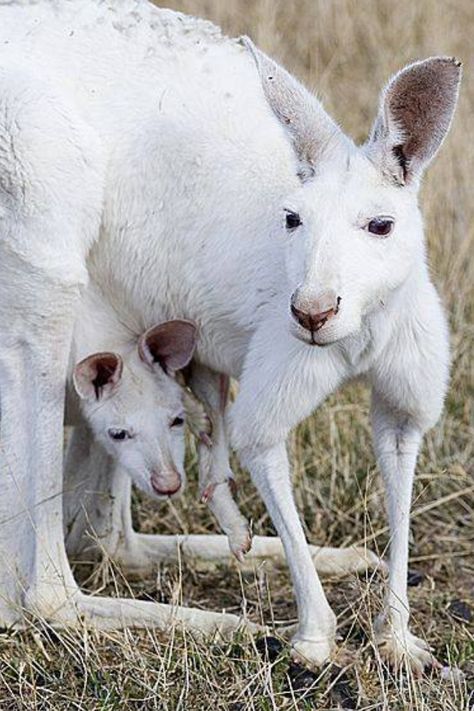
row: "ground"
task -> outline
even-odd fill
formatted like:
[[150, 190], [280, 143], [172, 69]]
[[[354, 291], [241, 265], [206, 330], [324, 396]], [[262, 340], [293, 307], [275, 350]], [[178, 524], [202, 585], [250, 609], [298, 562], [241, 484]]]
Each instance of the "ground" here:
[[[426, 179], [421, 195], [433, 275], [450, 316], [452, 335], [452, 382], [445, 410], [439, 425], [427, 436], [418, 467], [412, 521], [410, 598], [415, 632], [430, 641], [440, 662], [464, 673], [433, 673], [418, 681], [405, 673], [393, 674], [379, 662], [370, 641], [371, 620], [382, 604], [383, 580], [377, 575], [324, 580], [328, 597], [338, 616], [343, 655], [332, 665], [315, 676], [289, 665], [288, 649], [269, 642], [266, 657], [261, 642], [237, 638], [228, 644], [216, 639], [203, 642], [176, 631], [170, 637], [149, 633], [53, 633], [36, 621], [26, 633], [0, 632], [0, 709], [151, 710], [192, 711], [211, 708], [228, 710], [329, 709], [456, 711], [474, 708], [474, 506], [472, 401], [473, 311], [473, 221], [472, 192], [473, 141], [465, 135], [474, 115], [473, 47], [474, 5], [467, 0], [436, 3], [431, 0], [293, 0], [169, 0], [172, 7], [215, 20], [230, 34], [246, 33], [316, 90], [331, 113], [359, 142], [365, 138], [375, 110], [379, 88], [403, 63], [435, 54], [455, 55], [464, 61], [465, 71], [459, 109], [452, 131]], [[309, 541], [322, 545], [364, 544], [384, 555], [388, 540], [382, 493], [372, 453], [368, 417], [368, 394], [362, 385], [354, 385], [334, 397], [293, 435], [291, 444], [297, 500]], [[244, 608], [250, 617], [273, 625], [276, 636], [281, 625], [296, 618], [293, 597], [287, 571], [259, 567], [242, 572], [236, 567], [201, 571], [192, 565], [159, 569], [153, 579], [128, 583], [114, 566], [107, 564], [95, 571], [85, 567], [77, 571], [88, 590], [239, 612]], [[204, 506], [196, 503], [196, 461], [192, 446], [189, 453], [190, 487], [183, 501], [159, 507], [140, 495], [134, 501], [134, 519], [144, 532], [215, 532], [215, 525]], [[272, 534], [273, 527], [246, 474], [239, 472], [241, 509], [252, 520], [254, 533]]]

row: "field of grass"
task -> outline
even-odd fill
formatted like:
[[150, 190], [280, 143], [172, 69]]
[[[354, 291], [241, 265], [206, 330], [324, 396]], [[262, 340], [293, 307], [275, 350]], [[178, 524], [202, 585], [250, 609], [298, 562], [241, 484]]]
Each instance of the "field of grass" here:
[[[462, 670], [463, 675], [433, 673], [420, 680], [390, 672], [378, 660], [370, 640], [371, 620], [383, 602], [383, 580], [377, 575], [324, 580], [328, 598], [338, 616], [343, 656], [319, 674], [308, 675], [290, 665], [286, 646], [272, 662], [265, 658], [254, 640], [200, 641], [176, 631], [169, 637], [147, 631], [101, 634], [89, 631], [55, 634], [36, 625], [27, 633], [0, 632], [0, 709], [83, 709], [87, 711], [124, 709], [205, 710], [337, 709], [450, 711], [474, 708], [474, 619], [467, 619], [474, 610], [473, 346], [474, 217], [472, 196], [474, 145], [471, 135], [474, 112], [474, 4], [469, 0], [292, 0], [175, 0], [172, 7], [212, 19], [233, 35], [246, 33], [319, 93], [326, 107], [347, 131], [361, 142], [369, 130], [382, 84], [406, 62], [435, 54], [455, 55], [464, 61], [465, 71], [459, 108], [451, 133], [426, 178], [421, 194], [432, 272], [450, 315], [452, 334], [452, 380], [445, 411], [439, 425], [427, 436], [420, 459], [414, 497], [410, 567], [415, 574], [410, 592], [414, 632], [429, 640], [442, 663]], [[384, 556], [388, 539], [382, 492], [372, 453], [368, 413], [368, 393], [362, 385], [354, 385], [333, 397], [291, 437], [296, 497], [310, 543], [338, 546], [365, 543]], [[189, 561], [178, 567], [161, 567], [153, 578], [129, 583], [108, 561], [97, 571], [79, 571], [88, 590], [237, 612], [245, 608], [250, 618], [276, 625], [295, 619], [295, 605], [287, 571], [260, 566], [241, 571], [237, 566], [202, 570]], [[143, 532], [215, 532], [215, 525], [204, 506], [196, 503], [196, 461], [192, 449], [189, 455], [189, 489], [182, 501], [159, 507], [139, 495], [134, 500], [134, 519]], [[272, 522], [246, 476], [242, 471], [239, 504], [258, 534], [273, 534]]]

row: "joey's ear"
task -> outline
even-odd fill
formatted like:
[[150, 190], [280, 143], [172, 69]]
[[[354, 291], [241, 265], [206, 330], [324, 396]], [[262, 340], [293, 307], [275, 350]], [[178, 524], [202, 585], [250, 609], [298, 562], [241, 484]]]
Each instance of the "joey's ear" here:
[[371, 157], [385, 173], [389, 174], [400, 184], [405, 184], [419, 176], [439, 149], [449, 129], [456, 105], [462, 71], [460, 62], [454, 58], [434, 57], [407, 66], [393, 77], [381, 95], [379, 114], [374, 124], [371, 136], [365, 148]]
[[184, 320], [171, 320], [150, 328], [140, 337], [138, 345], [140, 358], [146, 363], [151, 366], [159, 364], [165, 373], [173, 377], [175, 372], [185, 367], [191, 360], [196, 346], [197, 330], [194, 323]]
[[75, 366], [73, 373], [73, 383], [76, 391], [81, 399], [98, 400], [110, 397], [118, 388], [122, 376], [123, 366], [122, 358], [118, 354], [111, 352], [103, 352], [90, 355]]
[[342, 136], [341, 131], [324, 110], [319, 101], [298, 81], [279, 65], [262, 52], [258, 50], [248, 37], [242, 37], [241, 41], [253, 57], [258, 69], [264, 93], [269, 104], [275, 114], [287, 131], [291, 139], [301, 167], [299, 174], [303, 181], [310, 179], [314, 175], [315, 166], [325, 147], [337, 136]]

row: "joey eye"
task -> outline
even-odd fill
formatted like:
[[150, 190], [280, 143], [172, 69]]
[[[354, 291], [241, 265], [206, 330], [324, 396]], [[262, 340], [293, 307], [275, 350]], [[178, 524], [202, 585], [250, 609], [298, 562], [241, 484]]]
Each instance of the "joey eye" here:
[[170, 426], [171, 428], [175, 427], [179, 427], [183, 426], [185, 421], [183, 416], [177, 416], [171, 421]]
[[302, 221], [298, 213], [291, 211], [287, 210], [285, 221], [286, 227], [288, 230], [294, 230], [302, 224]]
[[388, 236], [392, 232], [394, 225], [394, 220], [390, 218], [382, 217], [378, 217], [371, 220], [366, 227], [367, 231], [374, 235], [384, 237]]
[[115, 441], [120, 441], [131, 438], [131, 435], [129, 431], [125, 429], [113, 428], [109, 428], [108, 433], [109, 437]]

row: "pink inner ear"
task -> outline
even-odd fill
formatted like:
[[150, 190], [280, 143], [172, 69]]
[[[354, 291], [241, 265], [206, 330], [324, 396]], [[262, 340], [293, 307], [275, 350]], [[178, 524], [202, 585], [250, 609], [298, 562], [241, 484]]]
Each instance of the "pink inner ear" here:
[[121, 357], [117, 354], [110, 352], [92, 354], [76, 365], [74, 370], [73, 379], [76, 390], [81, 398], [86, 399], [90, 399], [94, 398], [98, 400], [105, 396], [109, 396], [116, 388], [121, 378], [123, 367], [123, 363]]
[[185, 367], [191, 361], [196, 345], [196, 327], [193, 322], [182, 320], [172, 320], [150, 328], [140, 338], [138, 346], [141, 359], [150, 365], [159, 364], [166, 374], [173, 376], [175, 372]]

